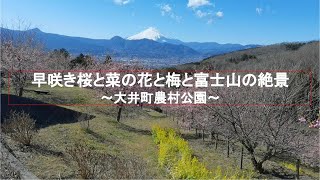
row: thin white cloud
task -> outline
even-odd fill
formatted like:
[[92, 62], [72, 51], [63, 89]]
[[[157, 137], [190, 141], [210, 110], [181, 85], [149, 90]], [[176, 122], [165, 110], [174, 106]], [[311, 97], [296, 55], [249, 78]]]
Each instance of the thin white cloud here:
[[205, 19], [206, 20], [206, 24], [211, 25], [209, 24], [213, 24], [216, 19], [220, 19], [223, 18], [224, 14], [222, 11], [214, 12], [210, 11], [198, 10], [194, 10], [195, 15], [199, 18]]
[[208, 18], [207, 24], [209, 25], [213, 23], [213, 19], [211, 17], [209, 20]]
[[209, 13], [201, 11], [202, 10], [198, 10], [195, 12], [196, 16], [198, 16], [200, 18], [204, 17], [209, 15]]
[[209, 0], [188, 0], [188, 2], [187, 7], [192, 8], [197, 8], [201, 6], [212, 5]]
[[181, 22], [182, 17], [174, 14], [172, 13], [170, 16], [171, 18], [178, 22]]
[[259, 16], [260, 15], [263, 13], [263, 9], [261, 8], [256, 8], [256, 12]]
[[162, 16], [164, 16], [172, 11], [172, 9], [170, 5], [168, 4], [163, 4], [165, 5], [160, 5], [160, 8]]
[[131, 0], [113, 0], [114, 3], [118, 5], [125, 5], [131, 2]]
[[161, 15], [164, 16], [168, 16], [178, 22], [180, 22], [182, 18], [182, 17], [177, 15], [173, 12], [173, 8], [168, 4], [160, 4], [162, 5], [158, 5], [160, 9]]
[[217, 13], [216, 11], [216, 16], [220, 18], [221, 18], [225, 15], [224, 14], [222, 11], [218, 11]]
[[[215, 9], [215, 4], [210, 2], [210, 0], [188, 0], [188, 2], [187, 7], [191, 8], [195, 16], [199, 18], [204, 20], [209, 25], [214, 23], [216, 19], [222, 18], [224, 15], [225, 14], [221, 11], [214, 12], [213, 9], [214, 7]], [[203, 7], [204, 6], [206, 7]], [[208, 7], [209, 6], [211, 7]]]

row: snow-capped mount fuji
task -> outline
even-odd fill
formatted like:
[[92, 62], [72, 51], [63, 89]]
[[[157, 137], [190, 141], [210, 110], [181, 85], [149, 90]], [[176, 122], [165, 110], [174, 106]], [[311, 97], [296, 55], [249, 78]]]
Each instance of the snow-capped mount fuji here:
[[131, 36], [126, 39], [131, 40], [136, 40], [147, 39], [157, 41], [163, 37], [161, 33], [157, 29], [153, 27], [150, 27], [145, 30], [135, 35]]
[[221, 44], [214, 42], [184, 42], [180, 40], [176, 39], [168, 38], [161, 34], [159, 30], [153, 27], [149, 27], [143, 31], [127, 38], [127, 40], [141, 40], [146, 39], [154, 41], [161, 43], [167, 43], [175, 45], [182, 45], [191, 48], [200, 53], [204, 56], [209, 56], [221, 54], [239, 50], [258, 47], [260, 45], [249, 45], [233, 44], [227, 43], [229, 44]]
[[171, 39], [167, 38], [163, 35], [161, 34], [159, 30], [153, 27], [150, 27], [145, 30], [139, 33], [134, 35], [127, 38], [127, 40], [138, 40], [147, 39], [163, 43], [179, 44], [183, 44], [183, 42], [179, 40], [175, 39]]

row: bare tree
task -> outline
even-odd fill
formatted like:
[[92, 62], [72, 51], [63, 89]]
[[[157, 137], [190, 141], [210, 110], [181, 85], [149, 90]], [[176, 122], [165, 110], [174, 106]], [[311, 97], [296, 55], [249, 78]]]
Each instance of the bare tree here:
[[64, 48], [60, 49], [54, 49], [51, 53], [50, 51], [48, 57], [46, 61], [47, 65], [46, 65], [49, 69], [54, 70], [66, 70], [71, 68], [69, 66], [71, 59], [69, 52], [65, 49]]
[[[274, 89], [252, 88], [242, 88], [235, 90], [226, 90], [222, 93], [219, 93], [222, 102], [228, 106], [220, 107], [212, 107], [208, 106], [207, 108], [214, 112], [218, 118], [222, 120], [225, 124], [226, 131], [225, 135], [231, 136], [241, 143], [250, 155], [252, 163], [255, 169], [261, 173], [264, 173], [263, 163], [275, 156], [286, 154], [293, 154], [308, 146], [308, 141], [304, 140], [310, 136], [310, 132], [305, 129], [308, 127], [301, 125], [298, 121], [298, 112], [296, 107], [291, 105], [274, 106], [266, 105], [268, 104], [295, 104], [299, 96], [300, 88], [295, 86], [295, 82], [291, 81], [289, 88]], [[252, 107], [253, 106], [233, 106], [230, 104], [266, 104]], [[259, 154], [257, 152], [259, 148]]]
[[92, 107], [85, 106], [81, 108], [82, 110], [82, 114], [78, 117], [78, 121], [80, 124], [81, 128], [82, 128], [87, 131], [90, 130], [90, 121], [92, 117]]
[[24, 89], [27, 85], [27, 81], [30, 77], [30, 73], [25, 72], [25, 70], [30, 70], [35, 69], [40, 67], [41, 63], [41, 58], [43, 58], [42, 46], [37, 39], [35, 31], [29, 28], [23, 21], [19, 21], [17, 26], [13, 27], [14, 30], [4, 29], [3, 27], [1, 34], [1, 61], [2, 65], [1, 70], [5, 72], [10, 72], [10, 77], [15, 90], [16, 95], [23, 96]]

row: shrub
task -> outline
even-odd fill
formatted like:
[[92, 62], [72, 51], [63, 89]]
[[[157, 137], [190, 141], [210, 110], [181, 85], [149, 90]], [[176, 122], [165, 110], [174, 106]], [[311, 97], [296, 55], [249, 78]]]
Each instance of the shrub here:
[[232, 168], [227, 167], [227, 168], [222, 169], [221, 166], [217, 166], [212, 172], [213, 177], [211, 178], [218, 179], [250, 179], [255, 176], [256, 176], [256, 173], [252, 170], [240, 170]]
[[167, 132], [163, 129], [162, 129], [158, 126], [154, 126], [152, 129], [152, 134], [154, 141], [156, 144], [160, 144], [160, 141], [166, 140], [166, 138], [165, 138], [167, 134]]
[[187, 142], [177, 135], [173, 129], [163, 129], [157, 126], [152, 128], [152, 132], [155, 143], [157, 143], [159, 147], [159, 155], [158, 160], [160, 167], [167, 169], [170, 176], [175, 179], [201, 179], [208, 178], [210, 173], [203, 164], [199, 162], [197, 158], [192, 157], [192, 152]]
[[161, 168], [165, 168], [168, 172], [171, 178], [176, 179], [251, 179], [254, 175], [254, 171], [243, 171], [225, 168], [223, 172], [220, 166], [216, 167], [214, 170], [210, 171], [206, 168], [204, 164], [200, 162], [197, 158], [192, 155], [192, 151], [189, 146], [187, 141], [183, 139], [178, 135], [177, 135], [173, 129], [164, 129], [157, 126], [152, 128], [152, 133], [154, 141], [159, 147], [158, 162]]
[[94, 152], [92, 149], [88, 148], [88, 146], [82, 144], [76, 143], [73, 147], [69, 148], [66, 149], [66, 151], [77, 164], [79, 173], [80, 173], [81, 178], [87, 179], [91, 179], [95, 178], [95, 173], [97, 170], [98, 163], [101, 158], [102, 155], [99, 154]]
[[307, 43], [286, 43], [284, 44], [286, 48], [286, 50], [293, 50], [291, 51], [297, 50], [301, 47]]
[[186, 157], [182, 157], [175, 165], [171, 173], [173, 178], [176, 179], [197, 179], [201, 178], [202, 179], [206, 179], [210, 178], [210, 174], [209, 170], [205, 167], [205, 165], [199, 162], [197, 158], [189, 156], [184, 156]]
[[[318, 170], [314, 169], [309, 169], [303, 166], [300, 166], [299, 173], [301, 175], [307, 175], [311, 177], [318, 177], [319, 175], [319, 168]], [[280, 165], [285, 168], [295, 172], [297, 171], [296, 166], [296, 164], [288, 162], [280, 162]]]
[[141, 179], [146, 177], [146, 173], [144, 164], [139, 162], [137, 159], [132, 158], [125, 158], [121, 159], [115, 156], [108, 154], [96, 151], [92, 148], [91, 148], [86, 144], [75, 143], [72, 147], [66, 149], [66, 152], [70, 155], [72, 160], [76, 162], [80, 176], [84, 179]]
[[4, 133], [8, 134], [12, 139], [22, 144], [23, 145], [29, 146], [30, 145], [33, 138], [37, 132], [36, 126], [35, 124], [35, 120], [31, 118], [31, 116], [23, 111], [19, 112], [15, 111], [11, 111], [8, 118], [5, 121], [3, 125], [3, 129]]
[[256, 59], [258, 58], [254, 55], [242, 54], [241, 57], [227, 59], [227, 61], [231, 62], [232, 63], [238, 64], [238, 63], [254, 59]]

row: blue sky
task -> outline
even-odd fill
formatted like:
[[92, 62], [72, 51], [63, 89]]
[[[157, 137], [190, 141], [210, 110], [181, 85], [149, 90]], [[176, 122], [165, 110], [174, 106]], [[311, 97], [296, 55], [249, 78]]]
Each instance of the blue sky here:
[[212, 42], [227, 43], [254, 44], [269, 44], [287, 41], [305, 41], [319, 39], [319, 0], [1, 0], [1, 20], [5, 27], [10, 27], [16, 23], [16, 19], [22, 19], [45, 32], [74, 36], [104, 39], [108, 39], [116, 35], [123, 37], [127, 37], [137, 33], [149, 27], [156, 27], [165, 37], [176, 38], [185, 41]]

